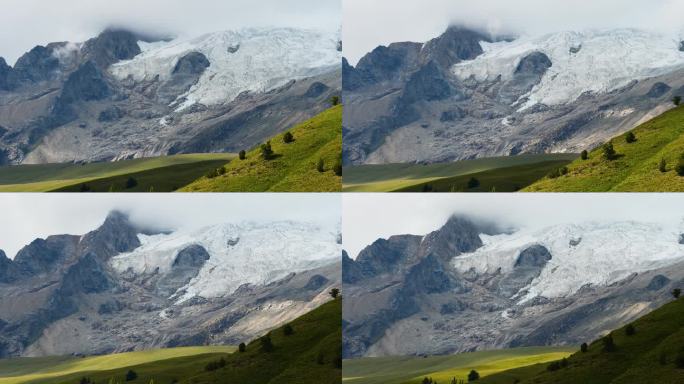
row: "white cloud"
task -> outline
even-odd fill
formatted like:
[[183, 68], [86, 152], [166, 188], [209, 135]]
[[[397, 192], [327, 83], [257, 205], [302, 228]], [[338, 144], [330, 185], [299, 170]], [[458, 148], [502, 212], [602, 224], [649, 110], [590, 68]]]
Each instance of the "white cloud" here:
[[4, 194], [0, 200], [0, 249], [4, 250], [9, 258], [13, 258], [18, 250], [35, 239], [60, 234], [82, 235], [97, 228], [111, 210], [117, 209], [128, 213], [133, 221], [142, 225], [165, 229], [196, 228], [212, 224], [248, 221], [275, 221], [288, 220], [313, 222], [333, 226], [340, 222], [341, 208], [341, 197], [337, 194], [272, 194], [268, 193], [238, 194], [225, 193], [217, 194]]
[[426, 41], [439, 35], [451, 23], [486, 29], [495, 33], [523, 33], [538, 34], [563, 30], [621, 28], [629, 27], [670, 31], [681, 31], [684, 26], [681, 16], [684, 12], [684, 2], [680, 0], [480, 0], [434, 0], [412, 1], [378, 0], [344, 0], [343, 8], [345, 55], [352, 64], [377, 46], [399, 41]]
[[120, 26], [148, 32], [184, 35], [197, 35], [208, 32], [246, 27], [263, 27], [267, 26], [312, 28], [338, 31], [341, 23], [341, 0], [129, 0], [3, 0], [0, 6], [0, 53], [11, 65], [22, 54], [36, 45], [59, 41], [83, 41], [96, 35], [107, 26]]
[[343, 234], [344, 248], [353, 259], [365, 247], [378, 239], [400, 234], [424, 235], [439, 228], [453, 215], [463, 215], [484, 220], [508, 228], [537, 228], [558, 224], [592, 221], [603, 222], [628, 221], [646, 222], [676, 225], [684, 221], [684, 212], [676, 208], [684, 204], [684, 195], [680, 194], [554, 194], [343, 194]]

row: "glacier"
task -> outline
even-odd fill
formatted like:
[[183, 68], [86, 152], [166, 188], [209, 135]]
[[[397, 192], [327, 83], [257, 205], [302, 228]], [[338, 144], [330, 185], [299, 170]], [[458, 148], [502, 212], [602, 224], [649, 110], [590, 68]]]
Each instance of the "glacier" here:
[[202, 245], [211, 257], [198, 273], [185, 287], [181, 287], [173, 298], [180, 302], [196, 297], [215, 298], [228, 295], [244, 284], [263, 285], [281, 279], [291, 273], [296, 273], [339, 262], [343, 248], [338, 242], [339, 228], [312, 223], [284, 221], [269, 223], [244, 222], [240, 223], [228, 223], [208, 226], [200, 229], [183, 229], [170, 233], [151, 235], [138, 235], [142, 245], [131, 252], [119, 254], [110, 260], [110, 264], [118, 273], [131, 272], [140, 275], [169, 272], [178, 252], [192, 245]]
[[684, 245], [679, 244], [680, 228], [662, 224], [635, 222], [614, 222], [608, 223], [591, 222], [579, 224], [562, 224], [540, 229], [521, 229], [512, 233], [493, 235], [480, 235], [484, 246], [471, 253], [463, 254], [453, 258], [451, 262], [457, 271], [463, 273], [475, 271], [479, 274], [488, 273], [506, 273], [512, 271], [519, 254], [524, 250], [534, 245], [541, 245], [547, 248], [553, 257], [543, 269], [540, 275], [518, 293], [521, 304], [536, 297], [556, 298], [571, 296], [586, 285], [606, 286], [624, 279], [635, 273], [640, 273], [668, 266], [684, 260]]
[[197, 83], [187, 92], [179, 96], [172, 106], [180, 111], [195, 104], [214, 105], [228, 103], [244, 92], [266, 92], [284, 85], [290, 81], [319, 75], [341, 65], [342, 53], [337, 49], [340, 37], [339, 32], [334, 32], [289, 28], [246, 28], [241, 30], [216, 32], [190, 38], [178, 38], [167, 42], [139, 43], [142, 53], [130, 60], [120, 62], [111, 66], [109, 70], [111, 74], [120, 80], [131, 78], [137, 81], [160, 79], [165, 80], [170, 77], [175, 66], [179, 59], [190, 52], [198, 52], [204, 54], [210, 62], [210, 66], [203, 74]]
[[479, 81], [494, 80], [499, 76], [503, 79], [511, 79], [521, 59], [534, 52], [542, 52], [550, 58], [552, 65], [542, 78], [541, 82], [519, 100], [520, 111], [537, 104], [558, 105], [569, 103], [577, 99], [586, 92], [605, 93], [627, 86], [634, 80], [640, 80], [664, 74], [684, 66], [684, 52], [678, 50], [681, 40], [680, 36], [634, 29], [615, 29], [609, 30], [566, 31], [539, 36], [525, 35], [511, 41], [481, 42], [484, 53], [473, 60], [462, 62], [454, 65], [451, 70], [456, 77], [462, 80], [473, 78]]

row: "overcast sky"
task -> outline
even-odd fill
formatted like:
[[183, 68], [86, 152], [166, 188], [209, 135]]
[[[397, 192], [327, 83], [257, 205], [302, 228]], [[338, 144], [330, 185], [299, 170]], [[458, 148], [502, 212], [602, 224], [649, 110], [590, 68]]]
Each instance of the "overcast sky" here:
[[410, 41], [423, 42], [439, 35], [451, 23], [479, 27], [494, 33], [524, 33], [537, 34], [562, 30], [632, 27], [670, 31], [681, 31], [684, 26], [684, 1], [680, 0], [470, 0], [432, 0], [410, 1], [384, 0], [343, 0], [343, 27], [344, 54], [353, 65], [361, 56], [378, 46], [400, 41]]
[[97, 228], [111, 210], [118, 209], [128, 213], [133, 221], [147, 227], [152, 226], [161, 229], [196, 228], [211, 224], [250, 221], [272, 221], [285, 220], [304, 221], [336, 226], [340, 222], [341, 200], [339, 194], [271, 194], [267, 193], [239, 194], [222, 194], [10, 194], [4, 194], [0, 200], [0, 249], [4, 250], [9, 258], [13, 258], [19, 249], [37, 238], [44, 238], [50, 235], [63, 234], [81, 235]]
[[108, 26], [123, 26], [155, 33], [168, 33], [180, 35], [198, 35], [203, 33], [244, 27], [279, 26], [339, 30], [341, 22], [341, 0], [57, 0], [2, 0], [0, 12], [0, 54], [11, 66], [20, 55], [37, 45], [57, 41], [83, 41], [95, 35]]
[[343, 241], [345, 249], [353, 259], [365, 247], [378, 239], [400, 234], [424, 235], [439, 228], [453, 215], [465, 215], [498, 224], [503, 228], [538, 228], [557, 224], [593, 221], [635, 221], [661, 223], [667, 225], [681, 224], [684, 219], [684, 211], [678, 208], [684, 205], [684, 194], [562, 194], [549, 194], [343, 194]]

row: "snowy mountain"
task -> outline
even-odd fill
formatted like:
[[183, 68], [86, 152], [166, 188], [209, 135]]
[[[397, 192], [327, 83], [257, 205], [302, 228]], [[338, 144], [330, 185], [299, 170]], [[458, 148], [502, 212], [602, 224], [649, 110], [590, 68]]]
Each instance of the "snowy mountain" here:
[[221, 344], [234, 345], [251, 340], [318, 307], [331, 299], [329, 290], [341, 285], [339, 228], [301, 222], [291, 222], [224, 224], [198, 229], [161, 233], [142, 228], [131, 222], [125, 214], [113, 211], [100, 227], [84, 235], [58, 235], [36, 240], [19, 251], [13, 260], [0, 251], [0, 357], [88, 354], [98, 354], [169, 347]]
[[231, 295], [238, 287], [246, 284], [255, 285], [265, 285], [283, 278], [292, 273], [297, 273], [336, 263], [339, 259], [342, 249], [336, 241], [338, 234], [333, 228], [324, 228], [314, 224], [287, 222], [259, 223], [225, 224], [189, 231], [178, 231], [170, 234], [146, 235], [139, 235], [141, 246], [129, 253], [123, 253], [112, 258], [110, 262], [114, 269], [121, 273], [130, 272], [141, 275], [150, 274], [167, 274], [171, 272], [179, 253], [190, 246], [198, 245], [206, 249], [209, 258], [193, 279], [178, 289], [180, 302], [188, 300], [194, 297], [215, 298]]
[[539, 36], [531, 35], [503, 39], [455, 26], [428, 42], [402, 42], [378, 47], [364, 56], [354, 67], [344, 60], [343, 67], [345, 108], [344, 159], [347, 164], [364, 164], [422, 162], [443, 162], [484, 157], [516, 155], [521, 153], [578, 152], [593, 148], [672, 107], [672, 96], [684, 95], [684, 40], [681, 35], [671, 35], [634, 29], [627, 29], [561, 32]]
[[210, 33], [200, 36], [167, 40], [152, 39], [127, 30], [108, 30], [83, 43], [61, 42], [36, 47], [21, 57], [12, 68], [0, 58], [0, 164], [114, 160], [182, 153], [233, 152], [248, 149], [328, 108], [330, 97], [341, 93], [340, 50], [339, 33], [287, 28], [263, 28]]
[[684, 285], [684, 248], [681, 226], [639, 222], [579, 222], [542, 228], [499, 231], [488, 225], [483, 227], [468, 219], [453, 217], [439, 229], [426, 235], [400, 235], [378, 240], [361, 251], [356, 259], [343, 255], [342, 274], [345, 294], [344, 313], [344, 355], [348, 357], [431, 354], [438, 354], [528, 346], [559, 345], [578, 345], [623, 325], [651, 311], [670, 299], [671, 290]]
[[550, 59], [552, 65], [542, 77], [540, 82], [531, 89], [529, 93], [521, 95], [519, 99], [525, 99], [520, 108], [529, 108], [537, 104], [543, 104], [549, 106], [571, 103], [585, 93], [605, 94], [623, 87], [634, 81], [660, 76], [684, 67], [684, 51], [679, 50], [682, 39], [673, 36], [633, 29], [555, 33], [538, 37], [534, 36], [521, 37], [512, 41], [488, 42], [481, 42], [484, 53], [473, 60], [456, 64], [452, 69], [453, 73], [463, 81], [473, 76], [477, 81], [490, 81], [500, 76], [502, 80], [510, 80], [514, 77], [515, 71], [524, 57], [535, 52], [541, 52]]
[[537, 278], [531, 281], [529, 285], [521, 288], [522, 295], [518, 298], [524, 302], [538, 297], [557, 298], [572, 296], [585, 286], [607, 286], [627, 278], [632, 275], [663, 268], [684, 261], [684, 245], [679, 243], [680, 231], [657, 224], [630, 222], [616, 223], [589, 223], [577, 225], [562, 225], [536, 230], [521, 230], [512, 234], [488, 235], [481, 235], [483, 246], [474, 252], [461, 255], [453, 259], [452, 264], [461, 273], [473, 272], [480, 274], [510, 273], [514, 270], [521, 253], [532, 246], [540, 245], [547, 249], [552, 256]]
[[110, 68], [110, 72], [121, 81], [129, 77], [136, 81], [169, 80], [180, 59], [191, 52], [197, 52], [203, 54], [210, 64], [196, 83], [185, 93], [178, 95], [179, 109], [183, 109], [196, 104], [211, 105], [224, 104], [233, 101], [241, 92], [257, 92], [262, 93], [282, 86], [293, 80], [298, 80], [319, 75], [328, 71], [339, 68], [341, 54], [337, 49], [339, 38], [335, 34], [308, 30], [286, 29], [245, 29], [237, 31], [227, 31], [208, 34], [188, 39], [180, 39], [149, 44], [141, 43], [143, 52], [133, 59], [116, 63]]

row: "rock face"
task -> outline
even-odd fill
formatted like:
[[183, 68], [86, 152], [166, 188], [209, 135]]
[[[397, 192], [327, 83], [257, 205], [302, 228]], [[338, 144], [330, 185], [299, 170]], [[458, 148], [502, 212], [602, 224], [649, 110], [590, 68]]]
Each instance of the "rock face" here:
[[[181, 41], [152, 39], [130, 31], [110, 29], [85, 42], [78, 44], [63, 42], [36, 47], [19, 59], [13, 68], [0, 58], [0, 125], [6, 132], [0, 139], [0, 164], [88, 161], [104, 161], [195, 152], [235, 152], [249, 148], [325, 110], [331, 97], [341, 93], [340, 53], [336, 50], [337, 39], [314, 31], [290, 29], [255, 29], [248, 32], [219, 32]], [[155, 42], [155, 47], [145, 52], [141, 50], [140, 41]]]
[[[629, 265], [628, 257], [643, 260], [642, 248], [655, 246], [664, 251], [652, 262], [646, 261], [643, 267], [622, 270], [606, 269], [602, 259], [591, 264], [565, 265], [573, 260], [582, 259], [595, 242], [600, 242], [605, 252], [610, 253], [616, 238], [605, 237], [606, 232], [588, 228], [582, 239], [565, 228], [541, 231], [552, 246], [531, 240], [531, 236], [516, 232], [500, 232], [490, 225], [475, 224], [470, 220], [453, 217], [440, 229], [425, 236], [402, 235], [378, 240], [360, 252], [356, 260], [343, 253], [342, 274], [345, 296], [343, 316], [343, 353], [345, 357], [402, 355], [443, 354], [524, 346], [557, 345], [577, 345], [596, 338], [641, 316], [670, 300], [669, 291], [684, 282], [684, 256], [676, 238], [670, 235], [657, 236], [647, 235], [631, 248], [621, 248], [619, 259]], [[577, 288], [562, 294], [554, 294], [557, 287], [567, 285], [567, 281], [549, 273], [565, 274], [569, 270], [586, 270], [583, 282], [576, 282]], [[634, 223], [605, 227], [617, 234], [627, 234]], [[552, 284], [544, 291], [534, 288], [546, 280]], [[648, 228], [645, 232], [663, 230], [659, 228]], [[639, 227], [634, 233], [643, 231], [646, 227]]]
[[[683, 86], [684, 61], [669, 37], [638, 30], [620, 30], [601, 32], [568, 32], [545, 36], [503, 40], [463, 28], [451, 27], [440, 36], [425, 43], [402, 42], [376, 48], [360, 59], [354, 67], [344, 59], [342, 67], [345, 104], [344, 129], [344, 164], [414, 163], [445, 162], [482, 157], [517, 155], [521, 153], [578, 152], [591, 148], [670, 108], [672, 91]], [[652, 59], [655, 51], [677, 64], [655, 70], [660, 64]], [[596, 56], [607, 63], [602, 71], [596, 72], [593, 63]]]
[[9, 259], [0, 250], [0, 357], [35, 356], [81, 354], [87, 355], [179, 346], [218, 344], [235, 344], [248, 341], [313, 309], [330, 299], [328, 290], [341, 285], [339, 263], [312, 263], [310, 267], [262, 283], [244, 284], [237, 290], [204, 297], [198, 294], [179, 301], [177, 291], [194, 279], [207, 264], [216, 260], [205, 247], [195, 244], [170, 250], [173, 257], [168, 270], [155, 269], [139, 272], [131, 270], [119, 271], [113, 267], [113, 259], [141, 248], [139, 237], [169, 235], [133, 225], [125, 213], [113, 211], [99, 228], [83, 236], [60, 235], [34, 241], [19, 252], [14, 261]]
[[379, 240], [360, 252], [355, 261], [344, 254], [342, 263], [345, 294], [348, 298], [344, 303], [344, 356], [370, 355], [375, 344], [383, 342], [384, 336], [394, 324], [418, 315], [430, 296], [465, 291], [464, 281], [454, 273], [448, 262], [451, 256], [471, 251], [481, 245], [478, 227], [470, 221], [455, 217], [449, 220], [441, 229], [424, 237], [408, 235], [394, 236], [386, 240]]
[[110, 65], [119, 61], [131, 59], [142, 52], [137, 42], [143, 39], [134, 33], [126, 30], [117, 30], [111, 29], [105, 31], [95, 38], [89, 40], [84, 44], [83, 53], [86, 58], [92, 61], [102, 68], [106, 68]]

